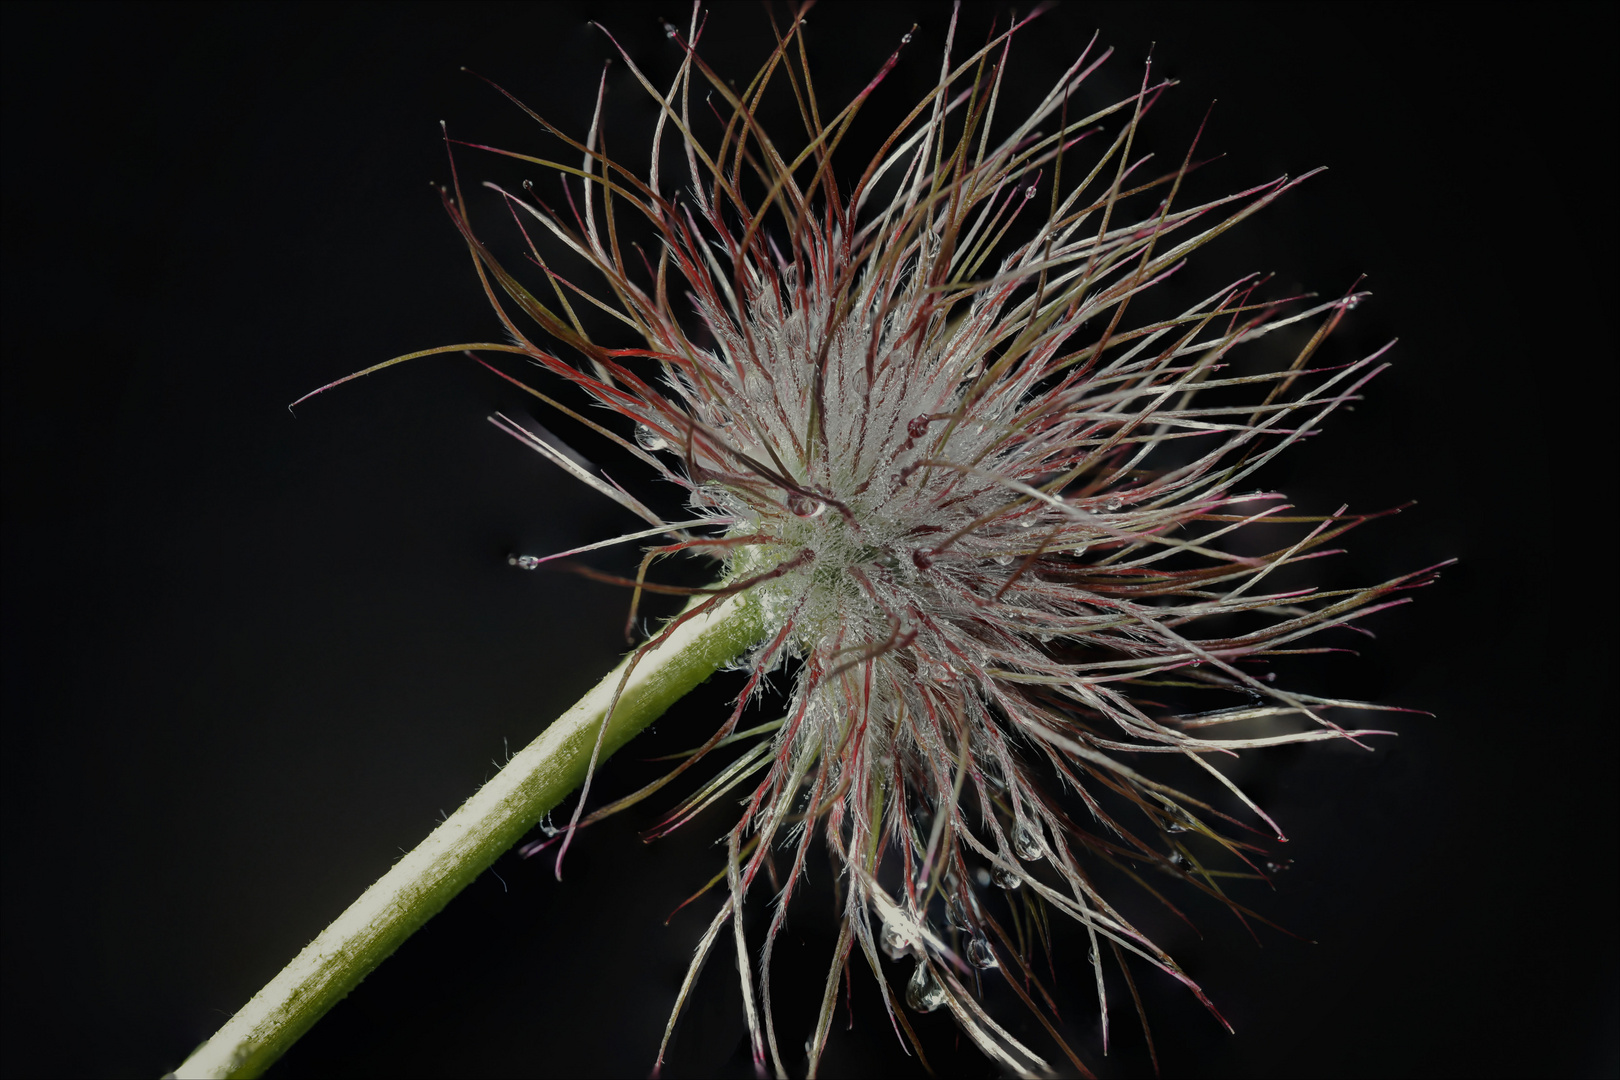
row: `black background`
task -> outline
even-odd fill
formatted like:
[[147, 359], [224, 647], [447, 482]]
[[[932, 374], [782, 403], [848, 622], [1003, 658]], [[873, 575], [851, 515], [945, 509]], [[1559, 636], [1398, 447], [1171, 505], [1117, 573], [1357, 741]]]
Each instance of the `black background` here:
[[[659, 81], [677, 61], [655, 17], [685, 18], [671, 3], [319, 6], [7, 5], [4, 11], [4, 1040], [5, 1075], [156, 1075], [175, 1065], [494, 766], [599, 677], [622, 648], [623, 596], [578, 578], [511, 571], [504, 556], [607, 537], [629, 520], [483, 422], [524, 403], [465, 359], [423, 359], [288, 410], [287, 402], [339, 375], [418, 347], [499, 336], [431, 184], [449, 178], [438, 129], [523, 150], [556, 147], [461, 64], [493, 77], [581, 135], [609, 43], [585, 22], [600, 18]], [[1278, 755], [1253, 783], [1290, 835], [1296, 866], [1261, 910], [1318, 945], [1266, 932], [1257, 945], [1220, 909], [1191, 906], [1204, 935], [1167, 942], [1238, 1027], [1229, 1037], [1179, 991], [1146, 986], [1168, 1075], [1617, 1075], [1614, 692], [1614, 43], [1592, 7], [1071, 4], [1046, 14], [1015, 42], [1010, 111], [1050, 83], [1095, 29], [1118, 50], [1097, 86], [1128, 92], [1151, 45], [1157, 70], [1183, 80], [1149, 120], [1146, 143], [1174, 161], [1212, 98], [1203, 193], [1330, 166], [1189, 270], [1212, 292], [1230, 273], [1275, 269], [1279, 284], [1339, 293], [1364, 272], [1373, 294], [1335, 340], [1340, 360], [1399, 336], [1393, 370], [1268, 478], [1310, 510], [1418, 505], [1356, 534], [1329, 580], [1371, 580], [1454, 556], [1462, 560], [1411, 606], [1375, 617], [1363, 657], [1327, 668], [1331, 692], [1418, 707], [1373, 754], [1321, 745]], [[675, 839], [645, 846], [635, 837], [667, 801], [582, 835], [560, 885], [542, 863], [505, 858], [337, 1008], [277, 1066], [276, 1075], [643, 1075], [707, 909], [662, 918], [717, 866], [712, 813]], [[947, 11], [941, 4], [818, 7], [808, 36], [824, 102], [844, 102], [918, 21], [917, 36], [871, 106], [866, 147], [935, 74]], [[740, 1072], [743, 1030], [729, 951], [721, 950], [675, 1043], [672, 1076]], [[823, 862], [784, 943], [777, 1016], [793, 1050], [813, 1015], [833, 931]], [[1067, 1030], [1101, 1073], [1151, 1072], [1126, 1004], [1104, 1060], [1079, 939], [1059, 939]], [[856, 973], [854, 1031], [835, 1028], [827, 1075], [908, 1070], [866, 972]], [[751, 75], [770, 39], [760, 6], [718, 7], [703, 50], [722, 72]], [[672, 750], [701, 740], [733, 686], [717, 679], [664, 718], [645, 745]], [[653, 115], [619, 64], [608, 77], [612, 146], [634, 160]], [[921, 1024], [937, 1071], [992, 1072], [938, 1014]], [[648, 774], [634, 748], [603, 771], [602, 798]], [[463, 150], [463, 177], [521, 178], [511, 165]], [[980, 41], [997, 8], [969, 6], [964, 37]], [[475, 196], [475, 210], [494, 233], [494, 196]]]

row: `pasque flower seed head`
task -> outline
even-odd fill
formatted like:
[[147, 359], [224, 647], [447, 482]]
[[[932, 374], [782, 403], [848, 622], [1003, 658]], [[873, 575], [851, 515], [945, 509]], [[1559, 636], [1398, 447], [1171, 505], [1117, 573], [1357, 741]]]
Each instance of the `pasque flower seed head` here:
[[[1008, 119], [997, 109], [1021, 19], [975, 49], [958, 45], [954, 20], [935, 84], [869, 161], [834, 166], [839, 145], [900, 55], [897, 51], [853, 100], [829, 114], [810, 77], [802, 20], [778, 27], [777, 46], [746, 86], [709, 69], [698, 50], [705, 16], [696, 10], [687, 28], [668, 31], [682, 58], [673, 83], [659, 88], [622, 56], [658, 107], [650, 170], [641, 176], [607, 154], [601, 104], [583, 142], [529, 112], [580, 164], [496, 151], [562, 174], [560, 208], [531, 190], [501, 193], [525, 235], [545, 235], [591, 266], [596, 282], [565, 278], [529, 243], [543, 286], [531, 292], [473, 232], [459, 187], [444, 198], [512, 343], [480, 350], [514, 355], [574, 384], [623, 420], [620, 428], [562, 407], [687, 492], [688, 520], [672, 523], [505, 416], [497, 422], [652, 525], [620, 540], [665, 536], [627, 586], [698, 595], [682, 620], [729, 603], [754, 605], [764, 632], [743, 659], [748, 682], [727, 720], [672, 777], [724, 744], [746, 749], [670, 814], [660, 832], [740, 790], [744, 809], [726, 835], [726, 889], [675, 1005], [677, 1015], [706, 956], [731, 928], [756, 1066], [787, 1072], [771, 1005], [772, 952], [814, 843], [824, 844], [838, 870], [843, 923], [807, 1054], [812, 1073], [825, 1045], [843, 971], [857, 956], [871, 968], [896, 1025], [910, 1037], [906, 1011], [948, 1010], [981, 1051], [1008, 1071], [1039, 1074], [1049, 1066], [981, 1007], [982, 980], [1002, 977], [1057, 1036], [1031, 966], [1028, 927], [1007, 917], [1031, 905], [1076, 921], [1088, 937], [1105, 1041], [1110, 1029], [1104, 965], [1163, 971], [1209, 1004], [1193, 981], [1104, 895], [1098, 868], [1155, 869], [1230, 905], [1210, 864], [1262, 879], [1273, 869], [1247, 820], [1283, 839], [1281, 828], [1209, 761], [1271, 745], [1372, 735], [1336, 724], [1332, 711], [1375, 706], [1288, 690], [1266, 672], [1269, 657], [1314, 650], [1306, 638], [1394, 603], [1433, 570], [1350, 591], [1280, 586], [1274, 572], [1318, 555], [1369, 514], [1291, 515], [1281, 496], [1255, 491], [1255, 473], [1360, 392], [1380, 358], [1323, 367], [1317, 348], [1361, 294], [1324, 302], [1263, 300], [1258, 277], [1228, 283], [1174, 316], [1130, 317], [1193, 253], [1300, 182], [1286, 178], [1196, 206], [1178, 201], [1194, 158], [1160, 169], [1137, 146], [1143, 118], [1169, 84], [1145, 70], [1139, 91], [1097, 111], [1079, 108], [1077, 90], [1108, 56], [1089, 45], [1028, 115]], [[706, 553], [724, 563], [718, 586], [694, 591], [656, 583], [657, 558]], [[780, 722], [744, 734], [739, 721], [770, 671], [793, 672]], [[1153, 778], [1163, 754], [1195, 763], [1220, 787], [1225, 808]], [[802, 133], [763, 130], [758, 105], [786, 82], [804, 120]], [[776, 887], [763, 939], [748, 941], [739, 914], [765, 870]], [[603, 310], [643, 339], [638, 348], [607, 348], [586, 333], [582, 310]], [[1244, 346], [1283, 329], [1296, 346], [1270, 371], [1241, 360]], [[1211, 709], [1166, 704], [1202, 693]], [[632, 219], [655, 243], [630, 243]]]

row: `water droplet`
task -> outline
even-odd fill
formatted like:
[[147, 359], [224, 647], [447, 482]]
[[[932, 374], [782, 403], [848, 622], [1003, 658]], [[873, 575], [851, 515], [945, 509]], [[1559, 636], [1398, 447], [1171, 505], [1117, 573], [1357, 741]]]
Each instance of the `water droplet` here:
[[1045, 856], [1044, 844], [1039, 832], [1038, 826], [1033, 827], [1021, 820], [1016, 823], [1013, 836], [1014, 848], [1019, 858], [1028, 861], [1037, 861]]
[[983, 970], [999, 968], [999, 963], [988, 941], [982, 937], [973, 937], [968, 942], [966, 948], [966, 957], [969, 963], [976, 968]]
[[1071, 554], [1077, 557], [1085, 555], [1090, 547], [1089, 543], [1083, 543], [1072, 549]]
[[975, 881], [982, 887], [988, 887], [992, 882], [992, 875], [984, 867], [979, 867], [974, 870]]
[[1189, 864], [1187, 858], [1179, 851], [1172, 851], [1167, 857], [1168, 861], [1172, 867], [1181, 868], [1186, 868]]
[[970, 931], [975, 927], [969, 917], [967, 901], [960, 891], [951, 895], [947, 904], [947, 913], [952, 925], [961, 930]]
[[945, 1003], [945, 991], [925, 961], [920, 960], [906, 988], [906, 1004], [915, 1011], [925, 1013], [934, 1011]]
[[1003, 553], [994, 556], [993, 561], [997, 564], [1003, 566], [1011, 565], [1014, 560], [1012, 554]]
[[1115, 495], [1110, 497], [1104, 502], [1103, 507], [1106, 511], [1111, 512], [1119, 510], [1123, 505], [1124, 501], [1122, 497]]
[[1033, 516], [1026, 516], [1018, 521], [1018, 527], [1022, 529], [1027, 529], [1033, 526], [1035, 522]]
[[1264, 864], [1266, 872], [1272, 874], [1283, 872], [1292, 868], [1292, 859], [1280, 861], [1268, 861]]
[[1358, 295], [1354, 295], [1345, 299], [1341, 305], [1344, 310], [1351, 310], [1357, 307], [1363, 298]]
[[789, 493], [787, 501], [787, 508], [795, 515], [802, 518], [815, 518], [826, 511], [826, 503], [813, 497], [797, 492]]
[[913, 38], [913, 32], [909, 31], [901, 38], [902, 44], [909, 44]]
[[678, 33], [678, 29], [672, 24], [665, 22], [664, 31], [667, 38], [674, 39]]
[[918, 944], [916, 937], [907, 929], [895, 923], [885, 922], [880, 936], [882, 949], [890, 959], [898, 960], [912, 953]]
[[511, 555], [508, 559], [509, 565], [513, 565], [525, 570], [534, 570], [540, 563], [540, 559], [536, 557], [527, 555]]
[[651, 452], [660, 451], [669, 448], [666, 440], [646, 424], [638, 423], [635, 428], [634, 437], [637, 444], [644, 450]]
[[1189, 831], [1189, 826], [1180, 820], [1172, 819], [1165, 825], [1164, 830], [1168, 833], [1183, 833]]
[[1024, 198], [1027, 200], [1033, 198], [1037, 192], [1037, 184], [1030, 184], [1024, 188]]
[[910, 421], [907, 426], [907, 431], [910, 438], [914, 440], [922, 438], [926, 433], [930, 422], [927, 416], [918, 416]]
[[1017, 874], [998, 865], [992, 871], [991, 875], [992, 879], [997, 886], [1008, 891], [1016, 890], [1022, 886], [1023, 882], [1022, 878]]
[[922, 548], [912, 550], [911, 557], [914, 564], [919, 570], [926, 570], [932, 565], [933, 560], [930, 554]]

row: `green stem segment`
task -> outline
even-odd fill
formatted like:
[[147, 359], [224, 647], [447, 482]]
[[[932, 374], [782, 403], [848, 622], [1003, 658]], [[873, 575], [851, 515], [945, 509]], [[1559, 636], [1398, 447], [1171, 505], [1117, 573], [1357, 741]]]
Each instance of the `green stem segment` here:
[[[208, 1041], [196, 1049], [171, 1077], [257, 1077], [393, 951], [532, 828], [540, 818], [583, 782], [598, 731], [631, 659], [626, 659], [547, 729], [337, 918]], [[602, 743], [603, 759], [625, 744], [681, 697], [758, 640], [761, 627], [756, 603], [733, 596], [677, 627], [661, 645], [644, 653], [624, 684]]]

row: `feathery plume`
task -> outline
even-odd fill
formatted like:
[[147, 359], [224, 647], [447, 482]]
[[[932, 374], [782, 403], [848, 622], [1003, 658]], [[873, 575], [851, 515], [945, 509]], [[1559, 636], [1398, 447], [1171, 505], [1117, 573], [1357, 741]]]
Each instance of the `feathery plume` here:
[[[704, 961], [731, 928], [756, 1067], [787, 1074], [771, 1009], [772, 952], [814, 841], [821, 840], [839, 870], [843, 921], [807, 1055], [812, 1075], [826, 1043], [840, 980], [857, 953], [872, 970], [895, 1026], [915, 1043], [906, 1012], [945, 1009], [992, 1062], [1021, 1075], [1050, 1067], [981, 1006], [981, 979], [1002, 976], [1084, 1075], [1087, 1068], [1059, 1035], [1031, 961], [1032, 927], [1052, 912], [1076, 921], [1089, 938], [1106, 1048], [1110, 1027], [1104, 965], [1160, 969], [1209, 1004], [1199, 987], [1104, 895], [1097, 871], [1162, 872], [1250, 917], [1221, 887], [1222, 877], [1268, 877], [1262, 836], [1283, 831], [1210, 760], [1275, 745], [1378, 734], [1339, 725], [1337, 711], [1380, 707], [1284, 689], [1264, 671], [1269, 657], [1320, 650], [1305, 639], [1403, 601], [1397, 594], [1432, 580], [1432, 568], [1359, 590], [1275, 589], [1272, 573], [1315, 556], [1374, 513], [1293, 516], [1281, 496], [1249, 489], [1254, 474], [1349, 400], [1380, 370], [1380, 353], [1343, 366], [1320, 366], [1317, 348], [1363, 294], [1323, 302], [1263, 300], [1254, 276], [1225, 285], [1178, 315], [1130, 321], [1132, 302], [1181, 269], [1188, 256], [1301, 182], [1285, 178], [1196, 206], [1177, 203], [1194, 158], [1157, 172], [1135, 144], [1144, 117], [1170, 83], [1145, 71], [1137, 93], [1081, 116], [1075, 90], [1108, 57], [1092, 41], [1029, 115], [1008, 121], [996, 111], [1020, 18], [975, 49], [958, 47], [954, 15], [936, 84], [858, 172], [834, 171], [838, 146], [901, 53], [897, 50], [852, 101], [828, 116], [814, 89], [797, 15], [750, 83], [739, 89], [705, 64], [698, 49], [705, 18], [696, 8], [686, 29], [667, 28], [683, 59], [673, 83], [659, 88], [620, 54], [659, 108], [648, 175], [637, 175], [606, 153], [601, 104], [583, 142], [522, 106], [579, 164], [481, 147], [561, 174], [564, 206], [497, 187], [522, 230], [551, 236], [601, 276], [595, 284], [563, 278], [529, 242], [544, 288], [530, 291], [473, 232], [459, 185], [444, 196], [510, 342], [429, 350], [511, 354], [581, 389], [623, 421], [598, 423], [533, 390], [684, 489], [690, 514], [672, 523], [505, 416], [495, 422], [648, 522], [650, 528], [553, 556], [515, 558], [525, 568], [611, 544], [659, 537], [630, 588], [696, 594], [688, 615], [731, 601], [756, 605], [766, 632], [746, 656], [747, 686], [713, 736], [656, 785], [583, 817], [589, 784], [567, 829], [546, 842], [562, 857], [577, 828], [647, 796], [718, 748], [743, 746], [739, 757], [667, 815], [661, 833], [741, 789], [744, 810], [727, 833], [720, 904], [691, 961], [664, 1043]], [[1191, 761], [1231, 796], [1226, 810], [1152, 778], [1157, 754]], [[712, 555], [723, 568], [713, 589], [658, 585], [650, 567], [674, 553]], [[758, 122], [761, 96], [785, 81], [798, 104], [806, 137], [790, 144]], [[744, 732], [739, 721], [771, 671], [794, 672], [780, 721]], [[1304, 343], [1276, 369], [1257, 371], [1234, 357], [1240, 347], [1287, 327]], [[747, 941], [739, 914], [765, 869], [778, 884], [763, 941]], [[577, 314], [602, 310], [643, 339], [639, 349], [598, 345]], [[884, 959], [902, 966], [903, 991], [891, 990]], [[1201, 694], [1212, 707], [1192, 711], [1168, 703]], [[657, 245], [628, 242], [637, 227]]]

